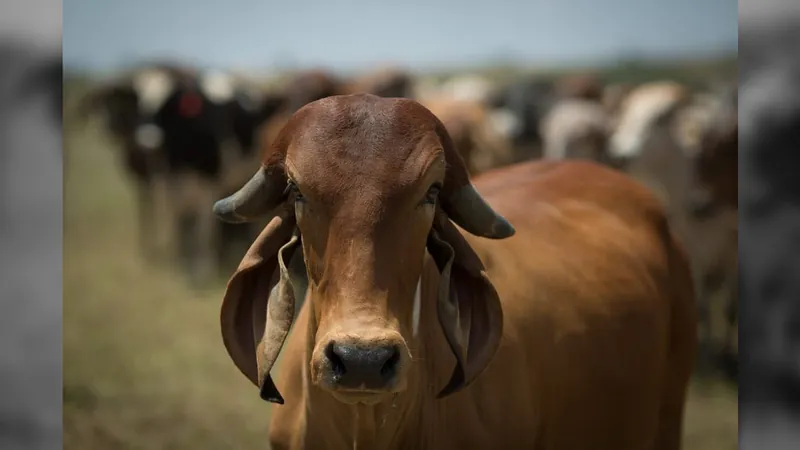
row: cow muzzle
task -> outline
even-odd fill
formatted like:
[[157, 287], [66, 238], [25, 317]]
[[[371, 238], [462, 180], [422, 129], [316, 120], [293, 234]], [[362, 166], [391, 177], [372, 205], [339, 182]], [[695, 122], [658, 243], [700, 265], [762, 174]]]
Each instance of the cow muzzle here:
[[338, 400], [347, 403], [371, 403], [379, 401], [386, 395], [402, 391], [406, 385], [406, 372], [410, 357], [408, 347], [400, 335], [394, 332], [374, 333], [357, 333], [349, 332], [345, 335], [341, 334], [330, 335], [320, 341], [312, 357], [312, 381], [320, 387], [331, 392]]

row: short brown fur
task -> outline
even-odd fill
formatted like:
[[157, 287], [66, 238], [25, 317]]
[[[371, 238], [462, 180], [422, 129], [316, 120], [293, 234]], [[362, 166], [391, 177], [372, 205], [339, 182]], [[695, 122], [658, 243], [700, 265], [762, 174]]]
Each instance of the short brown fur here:
[[[265, 168], [283, 168], [305, 200], [294, 206], [308, 277], [308, 297], [287, 340], [277, 384], [286, 404], [274, 406], [270, 427], [272, 449], [615, 449], [679, 449], [684, 402], [696, 345], [694, 295], [686, 255], [670, 231], [659, 203], [645, 188], [620, 173], [586, 162], [531, 162], [491, 171], [474, 180], [481, 195], [516, 226], [514, 237], [486, 241], [451, 225], [446, 212], [449, 195], [468, 182], [463, 165], [438, 119], [414, 101], [357, 95], [333, 97], [310, 104], [294, 115], [265, 156]], [[256, 304], [258, 317], [273, 281], [274, 263], [259, 265], [259, 258], [273, 258], [292, 230], [288, 205], [253, 246], [241, 269], [260, 275], [247, 284], [243, 270], [232, 277], [223, 307], [223, 333], [232, 358], [253, 382], [261, 382], [253, 356], [234, 349], [248, 348], [265, 322], [247, 314], [231, 314], [233, 305]], [[406, 346], [399, 383], [388, 391], [359, 397], [325, 385], [318, 352], [326, 335], [372, 341], [393, 340]], [[454, 326], [440, 297], [446, 274], [462, 325]], [[419, 334], [410, 332], [413, 291], [418, 275], [422, 278]], [[455, 367], [462, 367], [466, 380], [454, 394], [436, 399]], [[444, 182], [435, 208], [416, 207], [430, 184]], [[453, 252], [452, 266], [443, 266], [440, 252], [449, 245]], [[269, 296], [270, 305], [282, 298]], [[238, 326], [233, 316], [245, 318]]]

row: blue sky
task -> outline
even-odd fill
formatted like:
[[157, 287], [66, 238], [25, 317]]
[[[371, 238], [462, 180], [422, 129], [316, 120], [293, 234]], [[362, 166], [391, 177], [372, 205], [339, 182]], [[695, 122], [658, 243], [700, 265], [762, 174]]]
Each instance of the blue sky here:
[[531, 64], [554, 65], [575, 62], [611, 59], [633, 53], [655, 57], [705, 54], [737, 48], [738, 4], [732, 0], [493, 0], [480, 2], [472, 0], [416, 0], [394, 1], [335, 0], [321, 1], [299, 0], [268, 1], [244, 0], [63, 0], [63, 51], [66, 65], [96, 69], [111, 69], [134, 58], [177, 56], [208, 67], [270, 68], [279, 65], [308, 66], [321, 65], [343, 70], [361, 69], [380, 62], [397, 62], [417, 69], [453, 65], [476, 65], [493, 60], [510, 60]]

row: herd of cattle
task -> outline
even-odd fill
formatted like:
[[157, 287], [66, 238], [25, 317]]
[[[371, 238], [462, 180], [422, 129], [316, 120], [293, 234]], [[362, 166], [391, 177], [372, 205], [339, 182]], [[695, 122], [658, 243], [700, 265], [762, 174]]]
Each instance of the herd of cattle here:
[[140, 237], [148, 256], [159, 254], [172, 242], [191, 280], [205, 280], [228, 262], [237, 249], [254, 241], [267, 222], [231, 224], [217, 220], [210, 209], [215, 200], [234, 194], [250, 180], [267, 148], [274, 144], [292, 115], [313, 101], [341, 94], [370, 93], [380, 97], [403, 97], [416, 100], [434, 114], [444, 126], [470, 177], [529, 160], [587, 159], [623, 171], [649, 187], [661, 201], [669, 221], [688, 252], [698, 300], [702, 367], [736, 377], [738, 280], [737, 217], [738, 102], [736, 84], [698, 92], [674, 81], [656, 81], [637, 85], [605, 83], [597, 77], [585, 75], [554, 80], [531, 77], [500, 84], [478, 76], [459, 76], [433, 84], [400, 69], [386, 67], [359, 78], [346, 79], [320, 69], [297, 73], [277, 87], [266, 88], [241, 75], [217, 71], [205, 71], [174, 64], [151, 64], [140, 66], [94, 88], [79, 104], [84, 117], [100, 112], [110, 133], [116, 138], [125, 168], [138, 188]]

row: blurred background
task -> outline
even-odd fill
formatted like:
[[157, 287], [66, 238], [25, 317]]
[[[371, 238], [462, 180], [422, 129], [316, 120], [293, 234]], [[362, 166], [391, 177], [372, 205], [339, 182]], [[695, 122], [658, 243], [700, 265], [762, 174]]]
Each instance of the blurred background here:
[[663, 201], [673, 224], [691, 255], [699, 301], [701, 348], [686, 417], [685, 449], [737, 449], [738, 301], [738, 183], [737, 4], [725, 0], [650, 2], [635, 0], [590, 1], [401, 2], [382, 7], [364, 2], [205, 2], [141, 0], [137, 2], [69, 0], [63, 6], [64, 110], [64, 449], [265, 448], [269, 409], [229, 360], [219, 336], [219, 308], [224, 285], [262, 225], [225, 225], [211, 215], [211, 204], [239, 188], [257, 170], [259, 149], [268, 144], [289, 116], [305, 104], [325, 96], [356, 92], [417, 99], [444, 122], [473, 174], [534, 158], [586, 158], [623, 170], [650, 186]]

